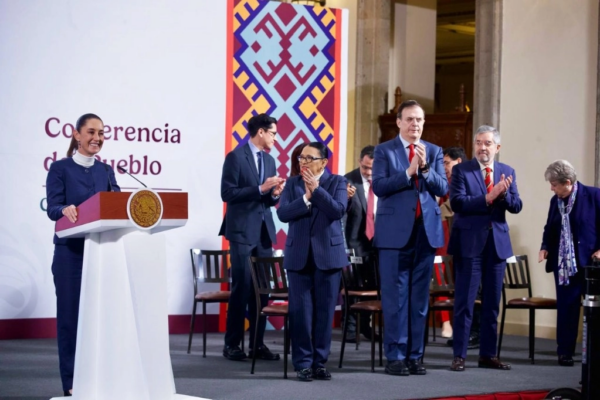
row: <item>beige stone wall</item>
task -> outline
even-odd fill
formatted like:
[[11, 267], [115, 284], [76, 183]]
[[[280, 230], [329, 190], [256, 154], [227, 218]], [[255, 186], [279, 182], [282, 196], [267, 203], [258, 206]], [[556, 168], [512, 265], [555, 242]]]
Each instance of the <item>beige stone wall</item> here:
[[[555, 297], [553, 276], [545, 273], [544, 264], [536, 263], [551, 193], [543, 176], [546, 166], [556, 159], [563, 158], [573, 163], [582, 182], [589, 185], [594, 184], [598, 29], [598, 0], [504, 0], [501, 59], [500, 129], [503, 141], [499, 159], [515, 168], [519, 189], [524, 205], [522, 212], [518, 215], [508, 217], [515, 254], [528, 254], [532, 275], [534, 296]], [[555, 311], [541, 311], [537, 317], [537, 336], [554, 337]], [[511, 311], [507, 317], [507, 332], [525, 333], [528, 322], [526, 312]]]
[[396, 87], [400, 85], [403, 95], [403, 100], [415, 99], [424, 107], [426, 114], [434, 112], [435, 72], [437, 0], [393, 0], [392, 39], [390, 54], [390, 66], [388, 92], [390, 109], [394, 103], [394, 92]]

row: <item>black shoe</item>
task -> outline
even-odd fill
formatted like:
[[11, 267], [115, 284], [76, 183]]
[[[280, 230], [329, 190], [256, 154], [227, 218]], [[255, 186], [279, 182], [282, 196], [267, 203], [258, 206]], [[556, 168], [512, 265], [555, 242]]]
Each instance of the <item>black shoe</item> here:
[[[479, 348], [480, 344], [479, 337], [478, 335], [471, 335], [468, 342], [467, 349], [474, 349]], [[453, 347], [453, 339], [448, 339], [447, 342], [447, 346], [452, 347]]]
[[509, 370], [511, 369], [511, 365], [507, 363], [503, 363], [496, 357], [480, 357], [478, 363], [478, 367], [481, 368], [493, 369], [504, 370]]
[[350, 343], [355, 344], [357, 342], [355, 334], [350, 335], [348, 334], [346, 338], [346, 343]]
[[64, 390], [64, 397], [72, 397], [72, 394], [68, 391], [70, 390]]
[[455, 356], [450, 368], [451, 371], [460, 372], [464, 371], [465, 369], [465, 359], [457, 356]]
[[404, 361], [400, 360], [398, 360], [394, 361], [388, 362], [385, 368], [385, 373], [392, 375], [405, 376], [409, 376], [410, 372]]
[[323, 367], [319, 367], [319, 368], [314, 369], [312, 373], [312, 377], [317, 380], [331, 380], [331, 375], [327, 369]]
[[425, 375], [426, 373], [426, 369], [423, 365], [420, 359], [416, 360], [409, 360], [408, 363], [408, 367], [410, 375]]
[[[280, 358], [279, 354], [273, 353], [264, 345], [263, 345], [258, 348], [257, 355], [257, 359], [273, 361], [281, 359]], [[253, 356], [253, 352], [252, 348], [249, 352], [249, 357], [252, 358]]]
[[312, 381], [313, 379], [312, 369], [310, 368], [306, 368], [301, 370], [296, 371], [297, 375], [297, 378], [299, 381], [308, 382]]
[[239, 346], [224, 346], [223, 352], [223, 356], [228, 359], [230, 360], [237, 361], [241, 361], [247, 358], [246, 354], [241, 350]]
[[467, 349], [475, 349], [480, 347], [480, 343], [479, 334], [471, 334], [469, 338]]
[[574, 366], [574, 361], [572, 357], [572, 356], [571, 356], [562, 355], [558, 356], [558, 364], [561, 366], [565, 366], [570, 367]]
[[[369, 331], [361, 334], [368, 340], [371, 341], [371, 332]], [[374, 340], [375, 342], [379, 342], [380, 340], [380, 336], [376, 332]]]

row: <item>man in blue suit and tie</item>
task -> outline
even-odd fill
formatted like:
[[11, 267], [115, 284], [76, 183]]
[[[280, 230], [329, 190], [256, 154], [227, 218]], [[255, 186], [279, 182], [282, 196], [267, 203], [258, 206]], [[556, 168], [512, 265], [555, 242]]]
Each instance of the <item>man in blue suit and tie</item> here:
[[385, 355], [388, 361], [385, 372], [392, 375], [425, 375], [426, 370], [422, 363], [425, 328], [429, 299], [429, 288], [432, 272], [435, 249], [445, 245], [439, 207], [435, 196], [442, 197], [447, 193], [448, 185], [444, 171], [442, 148], [420, 140], [425, 120], [423, 108], [414, 99], [400, 104], [396, 120], [400, 131], [398, 137], [379, 145], [375, 149], [373, 168], [373, 189], [378, 198], [376, 215], [374, 245], [379, 249], [379, 261], [383, 315], [385, 323], [384, 332]]
[[[255, 295], [251, 281], [249, 262], [249, 256], [266, 257], [272, 256], [272, 243], [276, 243], [276, 234], [271, 209], [279, 200], [279, 196], [283, 190], [284, 180], [276, 176], [275, 159], [263, 150], [273, 147], [277, 131], [277, 120], [266, 114], [252, 116], [248, 122], [249, 139], [247, 144], [241, 145], [227, 155], [223, 167], [221, 186], [221, 198], [227, 205], [226, 214], [219, 235], [224, 235], [230, 243], [231, 277], [231, 292], [227, 316], [225, 340], [223, 356], [231, 360], [243, 360], [247, 356], [239, 347], [244, 331], [245, 312], [248, 306], [250, 317], [250, 343], [254, 343], [256, 306]], [[269, 360], [279, 360], [279, 355], [271, 352], [263, 343], [263, 336], [267, 321], [263, 316], [259, 321], [257, 344], [259, 348], [250, 350], [258, 351], [257, 358]], [[263, 308], [267, 302], [267, 297], [261, 299]]]
[[476, 158], [453, 167], [450, 188], [450, 197], [451, 207], [455, 213], [448, 249], [448, 253], [454, 256], [455, 280], [454, 328], [454, 359], [451, 366], [452, 371], [464, 371], [470, 328], [472, 321], [474, 303], [480, 284], [482, 301], [480, 323], [480, 338], [479, 367], [506, 370], [511, 368], [509, 364], [503, 363], [497, 358], [497, 320], [504, 273], [506, 266], [505, 260], [513, 255], [506, 218], [506, 211], [516, 214], [522, 210], [522, 203], [517, 188], [515, 171], [507, 165], [493, 160], [500, 149], [500, 134], [494, 127], [483, 125], [476, 132], [474, 145]]

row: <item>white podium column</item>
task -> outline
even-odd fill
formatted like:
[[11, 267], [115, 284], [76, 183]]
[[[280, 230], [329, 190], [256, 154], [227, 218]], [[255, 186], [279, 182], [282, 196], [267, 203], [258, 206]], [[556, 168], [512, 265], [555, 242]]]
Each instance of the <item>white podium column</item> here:
[[73, 390], [73, 400], [112, 400], [116, 399], [139, 400], [173, 400], [198, 398], [176, 394], [169, 349], [167, 295], [166, 248], [164, 235], [154, 235], [135, 229], [120, 229], [99, 233], [91, 233], [86, 236], [84, 255]]

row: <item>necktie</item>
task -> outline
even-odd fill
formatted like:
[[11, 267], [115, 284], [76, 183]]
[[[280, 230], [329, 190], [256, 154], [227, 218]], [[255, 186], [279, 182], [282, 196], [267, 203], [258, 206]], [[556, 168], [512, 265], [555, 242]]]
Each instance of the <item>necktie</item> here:
[[439, 198], [438, 205], [441, 206], [449, 199], [449, 193], [444, 196]]
[[258, 168], [259, 179], [259, 183], [262, 184], [264, 180], [264, 171], [262, 159], [262, 151], [258, 151], [260, 152], [257, 152]]
[[367, 200], [366, 222], [366, 226], [365, 233], [368, 239], [371, 240], [374, 235], [374, 216], [375, 198], [373, 190], [372, 182], [369, 178], [369, 188]]
[[494, 185], [491, 178], [491, 169], [488, 167], [486, 167], [485, 170], [485, 184], [487, 192], [488, 193], [490, 193], [492, 190], [494, 186]]
[[[415, 181], [415, 185], [417, 189], [417, 204], [415, 217], [416, 219], [420, 217], [422, 212], [421, 207], [420, 200], [418, 196], [418, 192], [419, 184], [418, 180], [417, 175], [413, 175], [413, 180]], [[409, 163], [413, 161], [412, 160], [415, 154], [414, 145], [415, 144], [410, 144], [409, 147]]]

